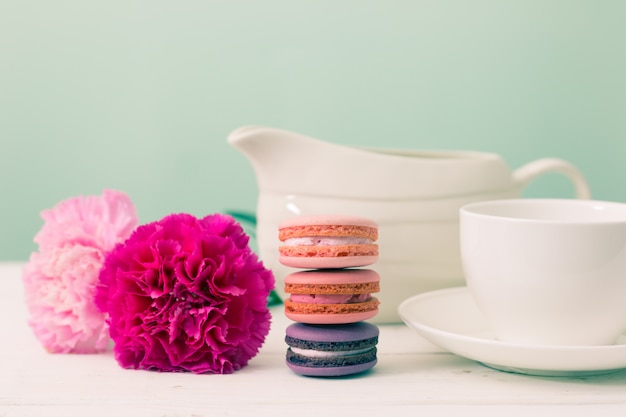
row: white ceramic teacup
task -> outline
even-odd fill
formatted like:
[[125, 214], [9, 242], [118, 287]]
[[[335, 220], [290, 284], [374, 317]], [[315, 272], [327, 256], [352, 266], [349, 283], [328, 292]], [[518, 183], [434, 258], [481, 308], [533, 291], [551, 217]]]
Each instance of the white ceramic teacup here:
[[626, 203], [583, 200], [528, 199], [475, 202], [460, 209], [460, 236], [462, 264], [469, 290], [499, 340], [516, 343], [546, 345], [573, 345], [584, 346], [613, 344], [626, 329]]

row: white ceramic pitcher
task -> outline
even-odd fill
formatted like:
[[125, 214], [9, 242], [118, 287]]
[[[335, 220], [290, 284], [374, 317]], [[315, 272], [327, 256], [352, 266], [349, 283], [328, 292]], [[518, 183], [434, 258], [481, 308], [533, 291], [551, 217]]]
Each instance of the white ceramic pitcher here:
[[579, 170], [567, 162], [557, 159], [539, 159], [512, 172], [500, 156], [488, 153], [456, 151], [414, 151], [354, 148], [326, 142], [288, 131], [260, 126], [238, 128], [229, 135], [228, 142], [246, 156], [255, 170], [259, 189], [257, 209], [257, 235], [259, 255], [266, 266], [274, 271], [277, 280], [276, 289], [283, 296], [284, 275], [294, 271], [278, 263], [278, 223], [289, 217], [314, 214], [345, 214], [370, 218], [379, 224], [379, 261], [370, 267], [381, 274], [380, 312], [372, 321], [380, 323], [401, 322], [396, 310], [401, 301], [417, 293], [464, 284], [459, 247], [459, 208], [465, 204], [478, 201], [520, 197], [521, 192], [532, 179], [546, 172], [559, 172], [571, 178], [578, 198], [590, 198], [589, 187]]

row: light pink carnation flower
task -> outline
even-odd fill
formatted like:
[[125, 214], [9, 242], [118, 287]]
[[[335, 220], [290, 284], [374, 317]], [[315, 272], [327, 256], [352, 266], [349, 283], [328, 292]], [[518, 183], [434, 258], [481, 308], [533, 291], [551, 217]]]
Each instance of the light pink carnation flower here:
[[126, 194], [106, 189], [102, 196], [75, 197], [65, 200], [51, 209], [42, 211], [44, 225], [34, 239], [39, 247], [37, 252], [32, 254], [23, 271], [25, 297], [30, 316], [29, 323], [38, 339], [50, 353], [92, 353], [105, 351], [109, 344], [108, 328], [105, 322], [105, 317], [93, 303], [99, 274], [106, 255], [118, 243], [124, 241], [132, 232], [138, 223], [134, 206]]
[[127, 195], [121, 192], [105, 189], [102, 196], [91, 196], [70, 198], [59, 203], [52, 209], [42, 211], [41, 216], [45, 223], [33, 240], [39, 245], [39, 250], [43, 251], [69, 243], [98, 248], [106, 252], [110, 251], [119, 242], [124, 240], [130, 235], [137, 225], [137, 219], [133, 203]]

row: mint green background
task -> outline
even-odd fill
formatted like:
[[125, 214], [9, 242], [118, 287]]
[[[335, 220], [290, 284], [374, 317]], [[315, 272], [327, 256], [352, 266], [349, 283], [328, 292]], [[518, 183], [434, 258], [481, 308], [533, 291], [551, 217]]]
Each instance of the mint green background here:
[[[502, 154], [513, 169], [539, 157], [556, 156], [576, 164], [587, 176], [595, 198], [626, 202], [626, 1], [516, 1], [494, 0], [460, 1], [307, 1], [285, 0], [257, 1], [126, 0], [102, 1], [67, 0], [48, 1], [0, 0], [0, 260], [24, 260], [35, 247], [31, 240], [42, 224], [38, 212], [65, 198], [81, 194], [100, 194], [103, 188], [123, 189], [135, 201], [141, 222], [153, 221], [171, 212], [189, 212], [198, 216], [231, 208], [254, 210], [257, 192], [254, 174], [246, 159], [225, 143], [228, 132], [242, 125], [261, 124], [293, 130], [336, 143], [400, 148], [485, 150]], [[527, 196], [572, 196], [569, 183], [557, 175], [544, 177], [527, 190]]]

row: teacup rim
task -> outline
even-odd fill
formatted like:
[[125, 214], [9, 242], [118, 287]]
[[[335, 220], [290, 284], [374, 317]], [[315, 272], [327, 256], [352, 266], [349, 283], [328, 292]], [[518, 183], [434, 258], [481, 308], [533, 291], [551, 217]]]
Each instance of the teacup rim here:
[[[532, 224], [589, 225], [626, 225], [626, 203], [606, 200], [562, 198], [515, 198], [513, 199], [489, 200], [469, 203], [460, 207], [459, 212], [462, 217], [464, 215], [482, 218], [497, 219], [508, 222], [516, 222]], [[483, 209], [489, 207], [532, 206], [542, 205], [540, 204], [558, 204], [570, 206], [597, 206], [596, 209], [603, 207], [623, 211], [623, 218], [617, 218], [612, 217], [605, 219], [600, 218], [571, 220], [547, 219], [525, 217], [502, 214], [495, 214], [480, 212], [479, 209]]]

